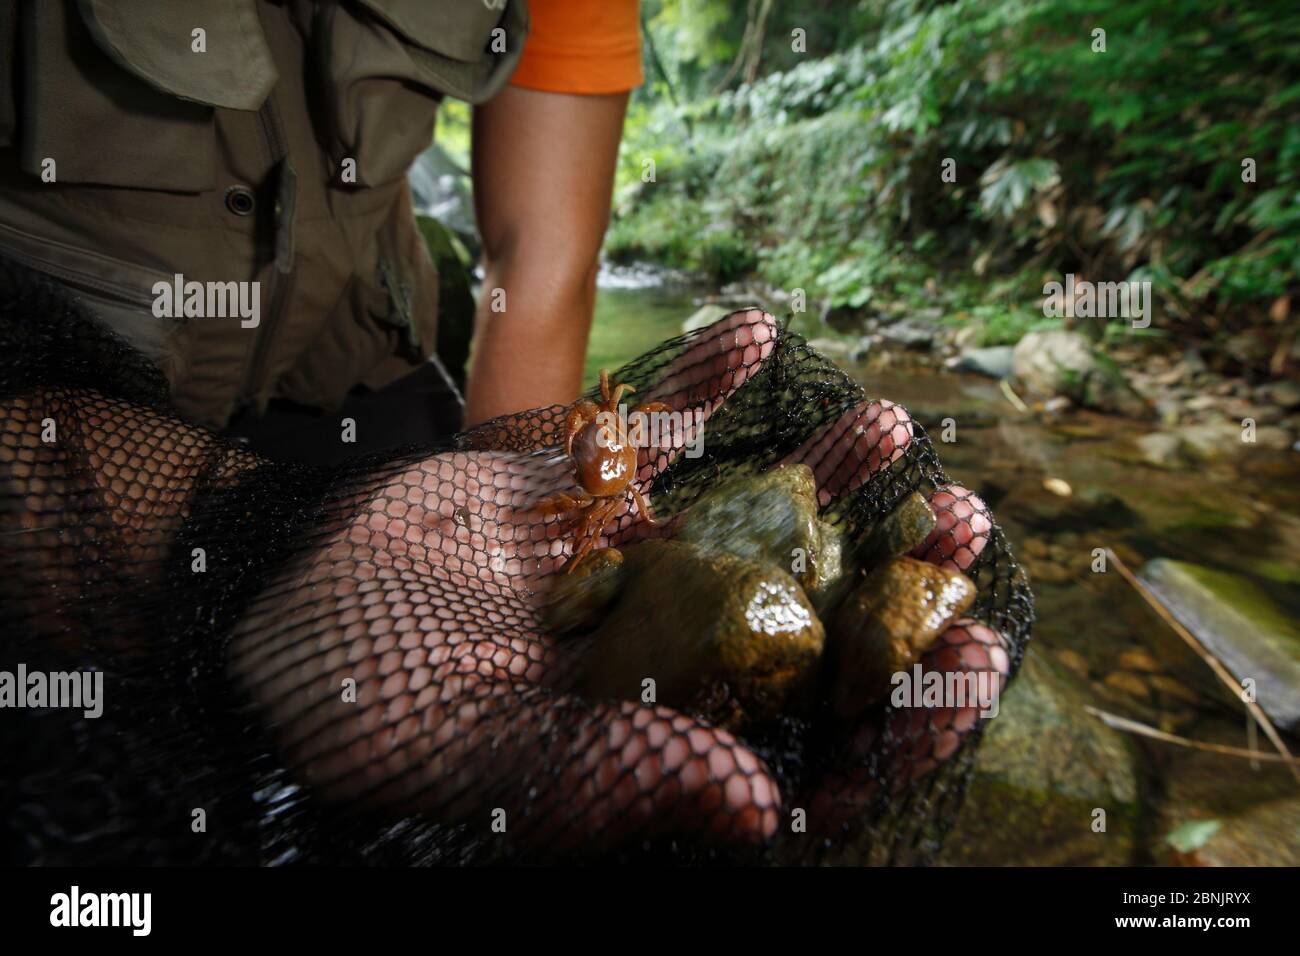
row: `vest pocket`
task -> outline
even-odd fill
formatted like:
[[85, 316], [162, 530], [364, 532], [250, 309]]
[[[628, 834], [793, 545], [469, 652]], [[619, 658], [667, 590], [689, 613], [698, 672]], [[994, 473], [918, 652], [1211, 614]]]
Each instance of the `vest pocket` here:
[[377, 322], [398, 332], [401, 351], [412, 361], [419, 361], [433, 352], [436, 343], [438, 278], [436, 267], [416, 223], [412, 207], [409, 186], [403, 185], [390, 216], [377, 236], [378, 257], [375, 284], [382, 293], [380, 309], [371, 313]]
[[217, 149], [213, 107], [180, 99], [151, 85], [122, 66], [100, 47], [71, 0], [51, 0], [24, 6], [19, 19], [18, 68], [25, 99], [18, 105], [14, 138], [23, 170], [52, 183], [88, 184], [195, 193], [215, 187]]
[[425, 0], [359, 0], [362, 4], [396, 33], [403, 43], [418, 81], [440, 92], [474, 103], [487, 101], [506, 84], [518, 63], [530, 26], [525, 0], [500, 0], [493, 2], [430, 3]]
[[502, 10], [508, 5], [502, 2], [500, 10], [487, 2], [438, 3], [427, 0], [359, 0], [363, 5], [406, 39], [450, 59], [469, 63], [481, 61], [487, 51], [491, 32], [502, 19]]
[[519, 58], [527, 31], [527, 14], [520, 0], [508, 0], [503, 10], [477, 0], [455, 3], [424, 0], [362, 0], [356, 5], [318, 5], [312, 24], [314, 91], [323, 111], [318, 121], [336, 170], [345, 159], [354, 160], [355, 178], [340, 181], [338, 185], [379, 186], [404, 178], [413, 160], [430, 144], [438, 101], [443, 94], [482, 103], [506, 84]]
[[171, 332], [180, 324], [177, 320], [157, 318], [153, 312], [155, 284], [161, 282], [172, 285], [173, 277], [65, 243], [42, 238], [0, 222], [0, 256], [42, 273], [70, 290], [89, 305], [110, 328], [167, 372], [172, 361], [170, 342]]

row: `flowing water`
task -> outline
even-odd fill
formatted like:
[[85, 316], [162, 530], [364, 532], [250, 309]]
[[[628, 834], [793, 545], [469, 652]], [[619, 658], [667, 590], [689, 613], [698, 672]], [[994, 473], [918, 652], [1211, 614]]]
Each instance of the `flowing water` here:
[[[1244, 452], [1227, 461], [1168, 470], [1146, 463], [1132, 442], [1151, 427], [1119, 418], [1079, 412], [1053, 419], [1017, 411], [991, 379], [944, 373], [897, 353], [842, 366], [873, 395], [906, 405], [934, 439], [949, 474], [986, 497], [1034, 583], [1039, 619], [1023, 681], [1037, 686], [1021, 695], [1042, 704], [1048, 687], [1065, 725], [1051, 730], [1053, 745], [1034, 768], [1016, 766], [1011, 750], [1033, 749], [1010, 730], [991, 735], [981, 758], [982, 779], [1015, 789], [1023, 778], [1035, 778], [1028, 820], [1010, 810], [1006, 792], [965, 814], [954, 835], [958, 862], [1227, 862], [1300, 862], [1300, 787], [1280, 768], [1111, 731], [1082, 709], [1086, 704], [1184, 738], [1242, 748], [1250, 744], [1244, 707], [1214, 677], [1207, 665], [1151, 610], [1112, 566], [1096, 570], [1096, 548], [1113, 548], [1134, 571], [1146, 560], [1162, 556], [1232, 573], [1264, 590], [1284, 619], [1300, 619], [1300, 454]], [[674, 334], [695, 308], [699, 289], [634, 281], [600, 291], [587, 367], [588, 382]], [[1075, 820], [1061, 793], [1098, 805], [1115, 804], [1118, 822], [1110, 840], [1096, 839], [1087, 819]], [[1012, 840], [1024, 846], [1000, 856], [993, 844]]]
[[688, 285], [659, 281], [654, 275], [638, 271], [631, 273], [621, 271], [614, 274], [602, 273], [586, 363], [584, 388], [595, 386], [601, 368], [612, 370], [670, 338], [681, 334], [683, 321], [696, 309], [692, 301], [699, 291]]

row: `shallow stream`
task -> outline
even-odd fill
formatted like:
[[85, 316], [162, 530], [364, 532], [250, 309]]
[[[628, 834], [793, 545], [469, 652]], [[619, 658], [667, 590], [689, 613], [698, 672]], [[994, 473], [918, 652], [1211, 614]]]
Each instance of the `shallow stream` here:
[[[905, 404], [933, 437], [948, 474], [986, 497], [1033, 582], [1038, 610], [1035, 639], [1001, 727], [989, 732], [969, 802], [954, 832], [946, 858], [955, 863], [1300, 863], [1300, 787], [1279, 764], [1260, 764], [1110, 730], [1082, 708], [1091, 706], [1191, 740], [1248, 747], [1246, 712], [1199, 658], [1112, 568], [1094, 572], [1095, 548], [1112, 547], [1135, 572], [1148, 560], [1162, 556], [1233, 574], [1262, 590], [1288, 625], [1300, 619], [1300, 454], [1244, 449], [1213, 463], [1170, 469], [1150, 465], [1132, 444], [1150, 425], [1080, 411], [1053, 418], [1018, 411], [990, 378], [942, 372], [904, 352], [874, 355], [864, 362], [840, 364], [873, 395]], [[587, 366], [588, 381], [678, 333], [695, 307], [701, 291], [688, 286], [656, 283], [652, 274], [622, 279], [600, 291]], [[1110, 805], [1113, 811], [1110, 830], [1096, 832], [1093, 811]], [[1261, 734], [1260, 752], [1272, 752]]]

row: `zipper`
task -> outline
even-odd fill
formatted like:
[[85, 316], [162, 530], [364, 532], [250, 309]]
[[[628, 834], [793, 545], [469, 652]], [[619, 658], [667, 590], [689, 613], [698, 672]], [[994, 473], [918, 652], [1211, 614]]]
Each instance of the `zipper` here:
[[270, 95], [259, 109], [257, 115], [260, 128], [269, 150], [273, 162], [278, 165], [287, 155], [287, 151], [272, 97]]
[[[285, 305], [288, 276], [280, 272], [278, 263], [273, 260], [270, 283], [269, 312], [263, 325], [258, 329], [241, 393], [242, 403], [247, 404], [254, 400], [263, 377], [270, 347]], [[287, 149], [272, 99], [269, 96], [257, 113], [259, 128], [272, 158], [277, 176], [282, 176], [287, 154]], [[280, 185], [276, 182], [276, 207], [273, 217], [276, 233], [272, 238], [273, 256], [278, 249]]]

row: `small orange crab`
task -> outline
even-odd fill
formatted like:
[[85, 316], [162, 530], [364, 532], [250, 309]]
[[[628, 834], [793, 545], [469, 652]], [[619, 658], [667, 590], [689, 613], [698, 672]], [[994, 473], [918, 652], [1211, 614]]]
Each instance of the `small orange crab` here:
[[[545, 499], [536, 506], [542, 514], [555, 515], [577, 511], [581, 520], [573, 539], [578, 542], [564, 573], [570, 573], [592, 548], [606, 524], [629, 493], [645, 521], [652, 527], [658, 526], [644, 497], [632, 484], [637, 470], [638, 448], [628, 437], [625, 420], [617, 413], [622, 395], [635, 390], [627, 384], [611, 385], [607, 371], [600, 370], [601, 404], [584, 399], [578, 402], [566, 418], [565, 449], [574, 466], [574, 477], [582, 492], [579, 498], [560, 492]], [[636, 406], [627, 417], [671, 411], [665, 403], [653, 402]], [[597, 420], [602, 413], [612, 414], [613, 422]]]

